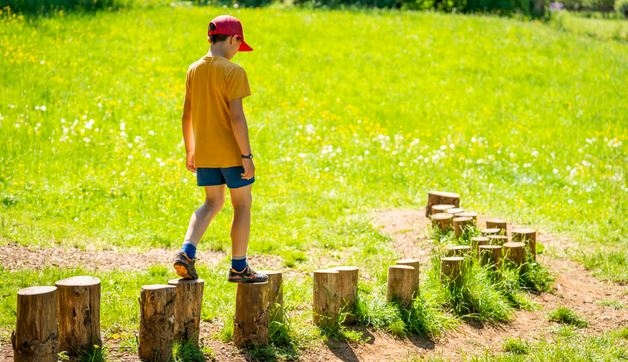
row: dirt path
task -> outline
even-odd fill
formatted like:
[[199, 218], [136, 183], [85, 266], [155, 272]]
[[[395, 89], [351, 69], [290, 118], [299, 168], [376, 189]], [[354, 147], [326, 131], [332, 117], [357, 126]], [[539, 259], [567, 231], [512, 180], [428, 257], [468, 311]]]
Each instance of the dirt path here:
[[[506, 338], [515, 337], [531, 341], [550, 339], [556, 324], [547, 321], [547, 313], [560, 306], [571, 308], [588, 321], [587, 334], [598, 334], [604, 331], [628, 325], [628, 287], [597, 280], [581, 266], [563, 257], [563, 250], [578, 246], [567, 240], [554, 238], [541, 232], [538, 239], [545, 245], [547, 252], [539, 258], [540, 263], [547, 266], [556, 277], [555, 292], [530, 297], [539, 307], [534, 311], [518, 311], [513, 322], [506, 325], [478, 325], [464, 323], [435, 342], [420, 338], [396, 339], [382, 332], [364, 331], [367, 342], [362, 344], [350, 344], [332, 341], [301, 353], [300, 361], [399, 361], [421, 356], [441, 357], [447, 360], [456, 360], [474, 353], [482, 354], [485, 350], [499, 352]], [[155, 249], [146, 252], [86, 251], [75, 249], [31, 249], [14, 245], [0, 246], [0, 263], [6, 270], [38, 269], [45, 265], [51, 265], [68, 268], [80, 265], [86, 269], [102, 271], [114, 269], [135, 270], [158, 264], [168, 265], [172, 257], [172, 250]], [[388, 210], [373, 214], [373, 224], [385, 235], [391, 238], [400, 258], [411, 258], [428, 259], [431, 243], [426, 233], [427, 222], [421, 210]], [[220, 328], [217, 324], [203, 322], [201, 340], [216, 353], [218, 361], [247, 361], [247, 357], [231, 344], [224, 344], [209, 337]], [[109, 360], [123, 362], [140, 361], [134, 354], [117, 349], [115, 341], [106, 341]], [[12, 361], [12, 352], [6, 331], [0, 335], [0, 362]], [[204, 260], [210, 264], [219, 262], [226, 255], [217, 253], [204, 253]], [[280, 259], [271, 257], [264, 261], [264, 265], [280, 267]], [[620, 303], [624, 308], [614, 308], [609, 302]]]

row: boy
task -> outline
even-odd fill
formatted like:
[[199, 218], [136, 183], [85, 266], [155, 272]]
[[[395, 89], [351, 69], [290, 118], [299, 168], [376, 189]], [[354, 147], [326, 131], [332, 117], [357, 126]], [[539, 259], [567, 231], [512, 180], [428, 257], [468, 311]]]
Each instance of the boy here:
[[255, 171], [248, 132], [248, 128], [241, 100], [250, 94], [247, 76], [243, 68], [230, 61], [238, 51], [250, 51], [254, 50], [244, 41], [242, 25], [237, 18], [222, 14], [211, 21], [208, 28], [209, 52], [189, 67], [187, 72], [185, 97], [182, 119], [182, 129], [186, 152], [186, 167], [197, 175], [197, 185], [203, 187], [205, 192], [205, 203], [192, 214], [182, 248], [176, 255], [174, 266], [178, 275], [186, 279], [198, 279], [195, 264], [196, 247], [212, 219], [224, 207], [225, 185], [229, 188], [234, 214], [231, 231], [232, 247], [232, 264], [228, 278], [229, 282], [244, 283], [263, 282], [269, 278], [264, 274], [256, 272], [249, 267], [246, 257], [250, 230], [251, 192]]

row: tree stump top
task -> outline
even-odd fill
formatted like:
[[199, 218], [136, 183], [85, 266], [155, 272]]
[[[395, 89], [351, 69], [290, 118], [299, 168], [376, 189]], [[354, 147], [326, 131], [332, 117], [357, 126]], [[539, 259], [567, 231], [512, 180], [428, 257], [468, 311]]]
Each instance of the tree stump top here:
[[512, 233], [521, 234], [532, 234], [536, 232], [537, 231], [531, 228], [516, 228], [511, 231]]
[[326, 269], [320, 269], [313, 272], [315, 274], [339, 274], [339, 271], [333, 268], [328, 268]]
[[456, 215], [453, 220], [455, 222], [469, 222], [473, 220], [472, 217], [461, 217], [458, 215]]
[[420, 261], [419, 259], [401, 259], [396, 262], [399, 264], [417, 263], [421, 262]]
[[174, 285], [172, 286], [180, 285], [191, 284], [204, 283], [204, 280], [200, 278], [196, 279], [190, 279], [178, 278], [176, 279], [172, 279], [168, 281], [168, 285]]
[[484, 236], [475, 236], [477, 237], [473, 237], [469, 240], [473, 241], [480, 242], [489, 242], [490, 239], [488, 237]]
[[441, 220], [452, 219], [454, 216], [452, 214], [446, 213], [435, 213], [437, 214], [433, 214], [430, 216], [432, 220]]
[[521, 242], [506, 242], [508, 243], [504, 243], [503, 246], [505, 248], [521, 248], [525, 247], [525, 243]]
[[282, 272], [281, 271], [267, 270], [259, 270], [259, 272], [265, 274], [269, 276], [273, 275], [282, 274]]
[[484, 235], [495, 235], [500, 233], [502, 229], [498, 228], [486, 228], [481, 230], [481, 234]]
[[410, 269], [414, 270], [415, 268], [409, 265], [391, 265], [393, 266], [389, 266], [389, 269]]
[[464, 217], [477, 218], [478, 214], [477, 212], [471, 211], [464, 211], [455, 215], [458, 217]]
[[177, 288], [173, 285], [155, 284], [151, 285], [146, 285], [142, 286], [142, 290], [153, 290], [168, 289], [172, 289]]
[[466, 245], [447, 245], [446, 248], [448, 250], [462, 250], [460, 251], [470, 250], [471, 248], [470, 246]]
[[441, 261], [456, 263], [454, 262], [460, 262], [464, 261], [465, 258], [463, 257], [451, 256], [453, 257], [441, 257]]
[[53, 286], [34, 286], [25, 288], [19, 290], [17, 294], [20, 295], [24, 296], [31, 295], [36, 295], [45, 294], [53, 292], [57, 290], [57, 287]]
[[432, 211], [435, 213], [439, 212], [443, 212], [448, 209], [455, 208], [455, 205], [451, 204], [435, 204], [437, 205], [432, 205]]
[[502, 247], [502, 245], [494, 245], [491, 244], [487, 245], [480, 245], [479, 248], [482, 249], [501, 249]]
[[452, 214], [452, 215], [456, 215], [461, 213], [465, 211], [463, 208], [459, 208], [455, 207], [456, 208], [452, 208], [445, 210], [445, 213]]
[[92, 286], [97, 285], [101, 283], [100, 279], [90, 276], [76, 276], [57, 281], [54, 285], [61, 286]]
[[499, 224], [507, 223], [507, 221], [503, 219], [499, 218], [488, 218], [490, 219], [486, 219], [487, 224], [488, 223], [492, 223]]
[[459, 198], [460, 196], [458, 193], [442, 191], [430, 191], [429, 194], [432, 195], [444, 197], [449, 198]]

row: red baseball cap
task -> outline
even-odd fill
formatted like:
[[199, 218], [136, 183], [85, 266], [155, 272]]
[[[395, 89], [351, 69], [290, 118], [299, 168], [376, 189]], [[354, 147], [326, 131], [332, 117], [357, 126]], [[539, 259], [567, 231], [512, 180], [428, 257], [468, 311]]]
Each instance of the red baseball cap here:
[[[232, 16], [226, 15], [222, 15], [212, 19], [208, 27], [208, 36], [215, 35], [238, 35], [241, 40], [241, 43], [239, 47], [239, 51], [251, 51], [254, 49], [245, 42], [243, 34], [243, 30], [241, 22], [236, 18]], [[214, 30], [209, 30], [212, 23], [214, 26]]]

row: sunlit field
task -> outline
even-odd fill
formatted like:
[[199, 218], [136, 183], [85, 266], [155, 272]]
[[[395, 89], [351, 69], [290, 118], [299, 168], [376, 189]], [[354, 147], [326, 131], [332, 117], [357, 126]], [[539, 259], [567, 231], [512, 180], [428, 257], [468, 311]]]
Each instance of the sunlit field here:
[[[0, 244], [112, 249], [179, 248], [191, 212], [199, 205], [203, 194], [196, 188], [194, 175], [185, 170], [180, 120], [186, 67], [207, 52], [206, 28], [209, 18], [227, 11], [243, 20], [246, 39], [256, 51], [239, 54], [233, 59], [247, 70], [253, 94], [244, 101], [257, 169], [250, 254], [279, 256], [285, 268], [303, 272], [324, 266], [315, 264], [318, 256], [344, 255], [337, 263], [357, 265], [384, 283], [384, 266], [397, 257], [391, 244], [371, 224], [371, 214], [378, 209], [424, 207], [428, 190], [458, 191], [465, 207], [489, 216], [497, 216], [575, 241], [569, 256], [591, 268], [599, 278], [628, 283], [628, 243], [626, 166], [628, 162], [628, 44], [559, 31], [542, 23], [490, 17], [385, 11], [318, 11], [287, 9], [222, 9], [187, 7], [161, 7], [152, 9], [28, 19], [3, 12], [0, 24]], [[227, 258], [218, 270], [200, 267], [209, 288], [227, 292], [214, 294], [203, 310], [205, 319], [231, 312], [233, 287], [226, 284]], [[138, 271], [137, 280], [116, 271], [99, 274], [121, 288], [121, 305], [136, 303], [138, 286], [175, 276], [168, 267], [156, 266], [149, 271]], [[12, 272], [0, 267], [0, 294], [13, 296], [17, 289], [35, 283], [49, 283], [75, 272], [51, 267], [40, 273]], [[200, 259], [204, 251], [229, 251], [230, 206], [213, 223], [199, 247]], [[103, 328], [130, 329], [138, 317], [121, 307], [103, 318]], [[13, 328], [15, 297], [0, 299], [0, 328]], [[291, 280], [286, 284], [295, 304], [308, 303], [297, 285], [311, 282]]]

